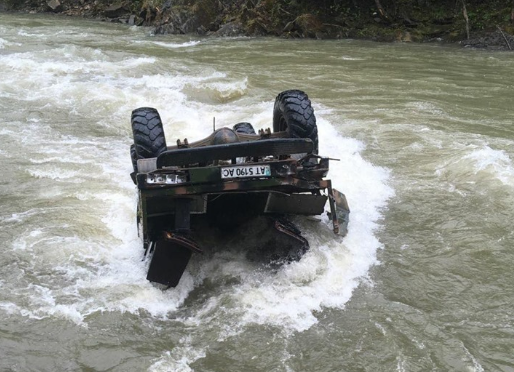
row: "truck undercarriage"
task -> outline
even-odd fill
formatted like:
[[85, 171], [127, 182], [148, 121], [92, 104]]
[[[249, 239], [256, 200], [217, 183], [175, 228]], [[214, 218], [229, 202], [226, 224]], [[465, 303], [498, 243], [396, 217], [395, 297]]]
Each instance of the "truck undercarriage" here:
[[[138, 188], [139, 199], [137, 216], [146, 254], [152, 254], [147, 279], [172, 288], [177, 285], [193, 253], [201, 253], [204, 248], [198, 245], [195, 238], [212, 228], [229, 233], [253, 221], [259, 221], [262, 227], [260, 236], [263, 246], [276, 247], [281, 257], [274, 255], [269, 259], [287, 261], [299, 259], [308, 248], [308, 242], [288, 217], [296, 215], [319, 215], [325, 212], [327, 200], [334, 233], [345, 235], [347, 230], [349, 210], [344, 194], [332, 188], [331, 181], [325, 179], [329, 169], [329, 159], [317, 155], [317, 131], [314, 114], [307, 96], [302, 91], [286, 91], [277, 97], [274, 114], [273, 132], [269, 129], [255, 133], [250, 123], [240, 123], [231, 128], [220, 128], [202, 140], [193, 143], [177, 140], [176, 146], [167, 146], [157, 109], [141, 108], [133, 111], [132, 122], [135, 144], [130, 148], [134, 169], [132, 177]], [[306, 135], [292, 130], [299, 122]]]

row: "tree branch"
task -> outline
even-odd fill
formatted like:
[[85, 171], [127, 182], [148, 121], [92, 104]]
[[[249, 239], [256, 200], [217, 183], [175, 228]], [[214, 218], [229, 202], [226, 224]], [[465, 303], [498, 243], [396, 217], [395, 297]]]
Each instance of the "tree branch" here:
[[469, 20], [466, 8], [466, 5], [465, 0], [460, 0], [462, 1], [463, 9], [463, 14], [466, 24], [466, 30], [467, 38], [469, 41], [470, 37]]
[[497, 24], [497, 27], [504, 39], [510, 51], [511, 49], [512, 51], [512, 49], [508, 40], [503, 32], [499, 26]]

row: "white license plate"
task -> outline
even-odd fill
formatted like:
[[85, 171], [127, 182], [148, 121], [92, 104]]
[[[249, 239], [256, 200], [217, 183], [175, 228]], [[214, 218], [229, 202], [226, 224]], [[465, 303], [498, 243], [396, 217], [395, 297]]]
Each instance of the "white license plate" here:
[[252, 166], [241, 166], [225, 167], [221, 168], [221, 179], [234, 178], [259, 177], [267, 177], [271, 176], [271, 171], [269, 165], [256, 165]]

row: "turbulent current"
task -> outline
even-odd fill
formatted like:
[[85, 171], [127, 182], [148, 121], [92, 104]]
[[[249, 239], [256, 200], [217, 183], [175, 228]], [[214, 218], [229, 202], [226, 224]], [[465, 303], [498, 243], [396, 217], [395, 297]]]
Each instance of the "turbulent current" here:
[[[154, 37], [148, 29], [62, 18], [0, 13], [0, 371], [287, 371], [514, 371], [514, 261], [512, 223], [514, 215], [514, 131], [513, 127], [514, 67], [511, 54], [435, 45], [385, 44], [348, 40], [326, 41], [239, 38], [217, 39], [180, 36]], [[131, 110], [147, 105], [159, 109], [169, 144], [179, 139], [197, 140], [211, 133], [214, 117], [218, 128], [246, 120], [258, 128], [270, 128], [275, 95], [290, 88], [307, 91], [317, 115], [321, 154], [333, 158], [329, 175], [335, 186], [346, 194], [351, 210], [349, 233], [344, 239], [333, 235], [327, 217], [297, 221], [312, 246], [301, 260], [275, 269], [247, 258], [244, 245], [223, 246], [214, 235], [205, 255], [195, 255], [177, 288], [164, 291], [145, 280], [147, 267], [136, 225], [136, 190], [130, 178]]]

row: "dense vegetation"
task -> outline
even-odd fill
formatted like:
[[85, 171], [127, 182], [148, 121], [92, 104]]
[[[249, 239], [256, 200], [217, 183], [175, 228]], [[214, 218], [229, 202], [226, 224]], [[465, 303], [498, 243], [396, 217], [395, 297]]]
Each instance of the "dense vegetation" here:
[[[206, 33], [217, 32], [228, 24], [232, 27], [224, 33], [241, 33], [251, 35], [278, 35], [287, 37], [338, 38], [350, 37], [383, 40], [422, 41], [441, 38], [448, 41], [464, 40], [483, 32], [501, 32], [504, 38], [514, 32], [514, 0], [493, 0], [489, 1], [473, 0], [124, 0], [25, 0], [0, 0], [9, 9], [17, 8], [26, 10], [49, 11], [92, 17], [110, 17], [105, 11], [110, 8], [122, 9], [125, 13], [120, 15], [134, 14], [136, 24], [155, 26], [158, 33]], [[50, 3], [55, 6], [49, 8]]]

